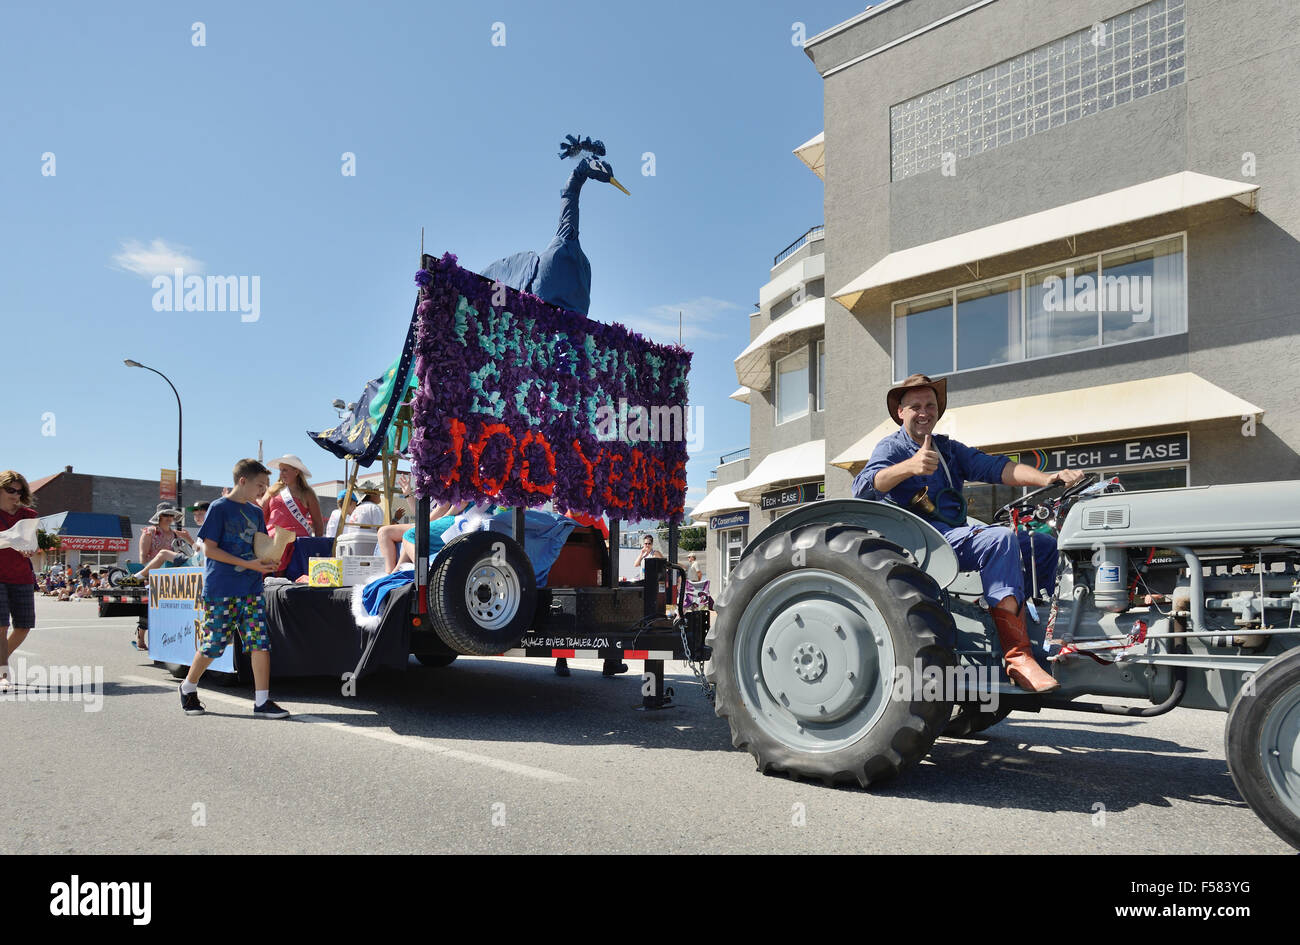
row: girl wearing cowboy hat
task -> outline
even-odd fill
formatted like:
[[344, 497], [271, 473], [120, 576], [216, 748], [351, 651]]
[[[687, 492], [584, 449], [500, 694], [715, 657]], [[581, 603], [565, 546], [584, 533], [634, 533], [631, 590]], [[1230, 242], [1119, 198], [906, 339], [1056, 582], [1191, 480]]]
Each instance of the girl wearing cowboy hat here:
[[[279, 528], [287, 528], [300, 537], [323, 536], [324, 522], [317, 495], [306, 485], [311, 474], [300, 458], [290, 453], [267, 463], [270, 467], [279, 469], [280, 478], [267, 492], [260, 504], [265, 516], [267, 533], [272, 539]], [[290, 546], [275, 573], [283, 573], [292, 554]]]

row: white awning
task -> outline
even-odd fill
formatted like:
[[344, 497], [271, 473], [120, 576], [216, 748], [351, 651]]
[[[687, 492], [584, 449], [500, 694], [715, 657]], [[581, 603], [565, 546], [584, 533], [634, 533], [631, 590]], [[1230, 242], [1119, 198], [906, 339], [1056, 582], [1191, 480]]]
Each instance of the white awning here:
[[[1263, 414], [1262, 409], [1190, 372], [947, 409], [934, 430], [977, 448], [1016, 445], [1051, 445], [1077, 438], [1102, 439], [1118, 430], [1136, 430]], [[899, 425], [887, 418], [831, 462], [856, 474], [865, 466], [878, 442], [898, 429]]]
[[804, 163], [820, 178], [824, 181], [825, 177], [824, 163], [825, 159], [825, 135], [824, 131], [793, 150], [794, 154]]
[[746, 404], [750, 403], [751, 388], [745, 386], [741, 386], [729, 396], [729, 398]]
[[869, 290], [1097, 230], [1139, 220], [1227, 198], [1236, 198], [1253, 212], [1256, 208], [1259, 186], [1185, 171], [903, 250], [890, 253], [832, 296], [851, 310]]
[[768, 454], [748, 476], [733, 486], [737, 498], [749, 503], [757, 503], [761, 493], [799, 483], [824, 479], [825, 473], [825, 439], [820, 439]]
[[738, 499], [735, 494], [735, 487], [738, 483], [715, 486], [695, 508], [690, 512], [690, 518], [695, 521], [705, 520], [713, 515], [731, 511], [743, 510], [747, 507], [747, 503]]
[[767, 326], [734, 361], [737, 376], [741, 385], [758, 390], [767, 390], [771, 384], [771, 358], [774, 353], [785, 354], [793, 349], [792, 340], [798, 332], [825, 327], [825, 298], [817, 298], [806, 301]]

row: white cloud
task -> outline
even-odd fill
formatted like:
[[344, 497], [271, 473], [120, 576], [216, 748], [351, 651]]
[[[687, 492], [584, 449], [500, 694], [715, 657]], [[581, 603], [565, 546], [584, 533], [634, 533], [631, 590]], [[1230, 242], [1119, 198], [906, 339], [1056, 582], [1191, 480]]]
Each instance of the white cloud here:
[[187, 274], [202, 274], [204, 269], [203, 263], [195, 258], [186, 254], [186, 247], [174, 247], [159, 239], [154, 239], [148, 246], [134, 240], [124, 240], [121, 251], [112, 257], [117, 268], [145, 276], [160, 274], [170, 275], [177, 268], [183, 269]]
[[653, 306], [639, 313], [618, 318], [614, 320], [658, 343], [676, 344], [679, 336], [679, 311], [681, 314], [681, 337], [684, 343], [696, 340], [725, 338], [732, 334], [719, 324], [723, 316], [741, 307], [734, 303], [706, 296], [678, 303]]

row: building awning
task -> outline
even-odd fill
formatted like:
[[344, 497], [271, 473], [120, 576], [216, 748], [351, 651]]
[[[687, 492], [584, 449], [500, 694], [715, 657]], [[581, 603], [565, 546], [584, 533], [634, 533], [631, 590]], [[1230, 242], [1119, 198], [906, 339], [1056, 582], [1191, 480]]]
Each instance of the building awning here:
[[690, 518], [694, 521], [706, 520], [713, 515], [725, 512], [741, 510], [747, 508], [747, 503], [738, 499], [735, 494], [735, 487], [738, 483], [715, 486], [695, 508], [690, 512]]
[[817, 298], [806, 301], [767, 326], [744, 350], [734, 361], [737, 377], [741, 385], [757, 390], [767, 390], [771, 384], [771, 361], [773, 354], [787, 354], [796, 347], [796, 336], [805, 331], [825, 327], [825, 298]]
[[128, 517], [99, 513], [62, 512], [38, 518], [38, 528], [50, 534], [60, 536], [100, 537], [105, 538], [132, 538], [132, 531]]
[[[981, 449], [1022, 444], [1051, 444], [1083, 437], [1094, 438], [1122, 430], [1136, 430], [1263, 414], [1262, 409], [1190, 372], [947, 409], [934, 431]], [[878, 442], [898, 429], [898, 424], [888, 418], [832, 460], [832, 464], [856, 474], [865, 466]]]
[[847, 285], [833, 293], [833, 297], [851, 310], [870, 290], [1074, 236], [1228, 198], [1236, 198], [1253, 212], [1256, 208], [1259, 186], [1186, 171], [1146, 182], [888, 254]]
[[746, 404], [750, 403], [751, 388], [745, 386], [741, 386], [729, 396], [729, 398]]
[[768, 454], [747, 477], [733, 486], [737, 498], [747, 503], [757, 503], [762, 493], [805, 482], [824, 479], [825, 473], [825, 439], [820, 439]]
[[804, 163], [821, 179], [825, 181], [825, 135], [824, 131], [793, 150], [794, 154]]

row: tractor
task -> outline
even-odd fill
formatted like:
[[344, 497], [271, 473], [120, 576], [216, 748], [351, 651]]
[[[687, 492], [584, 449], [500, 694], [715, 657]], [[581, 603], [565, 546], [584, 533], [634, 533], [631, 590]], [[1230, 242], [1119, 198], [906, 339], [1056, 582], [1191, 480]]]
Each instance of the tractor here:
[[1026, 694], [1009, 683], [977, 572], [959, 572], [956, 555], [930, 522], [892, 503], [837, 498], [802, 506], [769, 524], [746, 547], [717, 603], [718, 618], [708, 633], [717, 714], [728, 721], [734, 746], [750, 751], [760, 771], [867, 786], [898, 776], [925, 757], [938, 736], [967, 737], [994, 725], [1012, 712], [1054, 709], [1144, 718], [1186, 707], [1226, 712], [1225, 751], [1232, 779], [1251, 808], [1279, 837], [1300, 848], [1300, 482], [1268, 482], [1126, 492], [1118, 479], [1088, 475], [1068, 488], [1058, 482], [1018, 498], [995, 513], [995, 523], [1049, 529], [1057, 534], [1059, 561], [1055, 589], [1029, 624], [1036, 657], [1061, 685], [1048, 695]]

